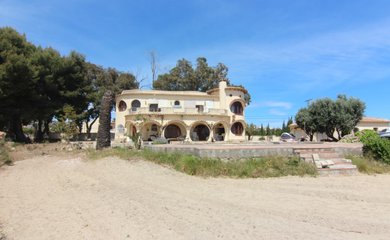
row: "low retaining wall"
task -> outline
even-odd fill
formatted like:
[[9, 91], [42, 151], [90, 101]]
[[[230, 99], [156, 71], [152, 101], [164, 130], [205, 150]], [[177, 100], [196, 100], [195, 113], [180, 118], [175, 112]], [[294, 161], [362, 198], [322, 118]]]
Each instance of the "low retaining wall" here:
[[295, 152], [295, 149], [304, 149], [308, 148], [313, 149], [321, 149], [332, 148], [338, 153], [343, 156], [351, 154], [356, 155], [362, 155], [362, 145], [354, 143], [355, 144], [336, 143], [326, 144], [328, 143], [320, 144], [245, 144], [238, 143], [238, 144], [185, 144], [148, 145], [144, 147], [153, 151], [170, 152], [168, 153], [179, 152], [189, 154], [201, 157], [210, 158], [237, 159], [244, 158], [261, 157], [274, 155], [283, 156], [294, 156]]

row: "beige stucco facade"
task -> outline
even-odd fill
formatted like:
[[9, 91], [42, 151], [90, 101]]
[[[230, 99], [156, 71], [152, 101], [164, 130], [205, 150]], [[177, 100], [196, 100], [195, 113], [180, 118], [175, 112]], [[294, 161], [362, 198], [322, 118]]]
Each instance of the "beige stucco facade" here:
[[115, 136], [116, 140], [122, 140], [139, 133], [143, 141], [149, 141], [160, 138], [171, 140], [198, 141], [245, 141], [245, 125], [244, 111], [246, 104], [244, 100], [246, 90], [240, 87], [231, 87], [227, 86], [225, 81], [221, 81], [218, 88], [207, 91], [209, 92], [183, 91], [139, 90], [126, 90], [116, 97], [116, 113]]
[[356, 127], [358, 131], [361, 131], [367, 129], [378, 131], [380, 131], [386, 129], [390, 127], [390, 120], [378, 118], [368, 117], [362, 117], [364, 118], [360, 121]]

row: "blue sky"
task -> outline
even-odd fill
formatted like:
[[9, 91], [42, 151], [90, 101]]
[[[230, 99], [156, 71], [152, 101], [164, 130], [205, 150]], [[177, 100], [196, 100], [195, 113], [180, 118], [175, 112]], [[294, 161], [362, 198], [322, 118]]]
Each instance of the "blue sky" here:
[[271, 1], [225, 0], [162, 0], [128, 1], [70, 0], [64, 1], [50, 0], [0, 0], [0, 26], [10, 26], [25, 34], [30, 41], [45, 47], [50, 46], [65, 54], [75, 50], [85, 55], [87, 60], [100, 65], [134, 73], [140, 79], [145, 79], [143, 83], [145, 88], [150, 87], [151, 78], [149, 53], [153, 50], [156, 54], [160, 73], [166, 72], [175, 65], [178, 59], [185, 58], [195, 63], [197, 57], [206, 57], [211, 66], [221, 62], [229, 67], [229, 77], [232, 83], [245, 85], [252, 96], [252, 102], [246, 111], [247, 122], [278, 127], [298, 110], [306, 105], [306, 100], [327, 97], [335, 98], [339, 93], [359, 98], [367, 104], [366, 115], [390, 119], [390, 0], [275, 0]]

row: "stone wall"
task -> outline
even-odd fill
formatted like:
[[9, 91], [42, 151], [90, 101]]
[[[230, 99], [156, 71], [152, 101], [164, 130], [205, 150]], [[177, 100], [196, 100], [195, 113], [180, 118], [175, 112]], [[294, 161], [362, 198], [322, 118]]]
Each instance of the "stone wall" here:
[[334, 144], [255, 144], [250, 145], [248, 144], [209, 144], [205, 145], [177, 144], [155, 145], [148, 145], [144, 147], [153, 151], [159, 151], [171, 153], [174, 152], [179, 152], [207, 158], [236, 159], [270, 156], [294, 156], [296, 149], [313, 148], [332, 148], [343, 157], [350, 154], [357, 155], [362, 154], [362, 144]]

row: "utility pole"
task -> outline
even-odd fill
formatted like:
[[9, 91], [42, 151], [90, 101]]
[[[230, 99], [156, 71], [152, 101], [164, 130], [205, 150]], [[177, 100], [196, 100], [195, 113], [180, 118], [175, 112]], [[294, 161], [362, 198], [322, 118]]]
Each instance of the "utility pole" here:
[[157, 74], [157, 70], [156, 55], [154, 51], [151, 51], [150, 54], [150, 59], [152, 75], [152, 88], [154, 83], [154, 82], [156, 79]]

